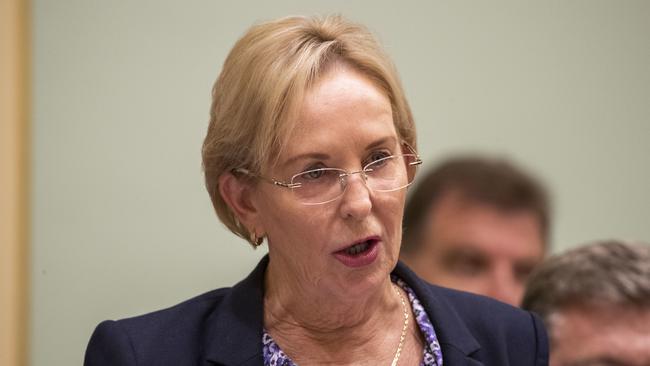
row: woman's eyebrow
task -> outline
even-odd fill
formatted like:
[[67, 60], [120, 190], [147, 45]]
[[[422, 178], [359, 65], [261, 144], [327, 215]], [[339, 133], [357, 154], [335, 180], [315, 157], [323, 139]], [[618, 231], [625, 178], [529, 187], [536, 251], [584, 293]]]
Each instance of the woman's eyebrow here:
[[328, 154], [316, 152], [309, 152], [307, 153], [299, 154], [290, 158], [281, 165], [286, 166], [287, 166], [291, 165], [300, 160], [306, 159], [319, 160], [327, 160], [331, 157]]
[[[282, 165], [287, 166], [291, 165], [300, 160], [306, 159], [319, 160], [327, 160], [331, 158], [329, 154], [318, 152], [305, 152], [292, 157], [286, 160]], [[394, 136], [386, 136], [388, 137], [383, 137], [376, 140], [367, 145], [366, 150], [370, 150], [379, 146], [386, 145], [390, 143], [395, 143], [398, 139]]]
[[366, 148], [366, 150], [370, 150], [379, 146], [386, 145], [390, 143], [396, 143], [397, 139], [395, 136], [387, 136], [374, 141], [375, 142], [370, 143]]

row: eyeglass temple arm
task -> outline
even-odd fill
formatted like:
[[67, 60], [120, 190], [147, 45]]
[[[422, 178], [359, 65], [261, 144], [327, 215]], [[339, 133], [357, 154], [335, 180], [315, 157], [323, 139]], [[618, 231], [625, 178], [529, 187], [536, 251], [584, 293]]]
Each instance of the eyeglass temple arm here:
[[275, 179], [263, 177], [263, 176], [256, 174], [253, 173], [247, 169], [243, 168], [236, 168], [232, 170], [233, 172], [243, 174], [251, 177], [255, 177], [263, 180], [274, 185], [287, 188], [297, 188], [301, 186], [301, 184], [299, 183], [290, 183], [279, 181]]
[[416, 150], [409, 144], [405, 141], [403, 141], [403, 143], [411, 152], [411, 153], [415, 155], [416, 159], [415, 161], [409, 163], [410, 166], [414, 166], [421, 165], [423, 162]]

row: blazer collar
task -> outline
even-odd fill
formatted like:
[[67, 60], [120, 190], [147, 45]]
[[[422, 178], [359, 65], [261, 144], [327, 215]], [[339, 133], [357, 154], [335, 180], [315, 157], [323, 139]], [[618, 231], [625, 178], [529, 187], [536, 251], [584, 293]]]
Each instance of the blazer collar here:
[[[204, 353], [206, 360], [221, 365], [263, 365], [261, 338], [263, 330], [263, 298], [264, 276], [269, 260], [267, 254], [247, 278], [235, 285], [216, 307], [207, 320]], [[468, 357], [472, 353], [480, 349], [480, 345], [473, 336], [460, 316], [444, 297], [438, 288], [425, 282], [418, 277], [403, 263], [399, 261], [393, 273], [404, 280], [415, 292], [431, 320], [442, 348], [443, 359], [447, 365], [481, 365], [481, 363]]]
[[478, 342], [467, 327], [467, 325], [455, 309], [446, 299], [441, 288], [432, 285], [422, 280], [402, 262], [399, 261], [393, 273], [404, 280], [414, 291], [422, 305], [425, 309], [435, 329], [437, 337], [441, 345], [443, 354], [443, 360], [446, 360], [448, 355], [459, 351], [463, 354], [467, 356], [475, 352], [481, 348]]
[[232, 366], [239, 365], [263, 365], [262, 346], [263, 320], [263, 301], [264, 275], [269, 260], [267, 254], [258, 264], [248, 277], [237, 284], [226, 294], [206, 321], [207, 324], [204, 353], [206, 360], [216, 364]]

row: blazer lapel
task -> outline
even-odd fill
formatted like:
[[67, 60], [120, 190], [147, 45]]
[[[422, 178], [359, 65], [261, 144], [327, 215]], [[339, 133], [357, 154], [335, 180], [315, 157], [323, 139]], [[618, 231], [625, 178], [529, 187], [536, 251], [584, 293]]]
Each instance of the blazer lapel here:
[[258, 366], [263, 364], [262, 349], [263, 315], [263, 289], [264, 273], [268, 263], [268, 256], [265, 256], [249, 276], [233, 287], [211, 314], [206, 322], [206, 337], [204, 341], [204, 349], [203, 353], [206, 361], [210, 364], [233, 366], [254, 365]]
[[393, 273], [402, 279], [413, 289], [429, 317], [433, 325], [442, 350], [443, 364], [446, 366], [467, 365], [476, 366], [483, 364], [470, 356], [481, 348], [478, 342], [469, 330], [464, 321], [442, 294], [438, 293], [439, 289], [435, 286], [430, 285], [415, 275], [407, 266], [399, 261]]
[[441, 345], [441, 348], [443, 356], [443, 366], [483, 366], [483, 363], [477, 360], [470, 357], [459, 350], [448, 345]]

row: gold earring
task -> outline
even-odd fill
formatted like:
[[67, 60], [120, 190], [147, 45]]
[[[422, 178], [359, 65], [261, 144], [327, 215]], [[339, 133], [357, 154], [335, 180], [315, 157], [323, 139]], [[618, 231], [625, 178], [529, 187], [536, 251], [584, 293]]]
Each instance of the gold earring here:
[[250, 235], [250, 238], [251, 244], [253, 247], [255, 249], [263, 244], [264, 237], [263, 235], [259, 237], [258, 238], [257, 234], [255, 230], [253, 230]]

